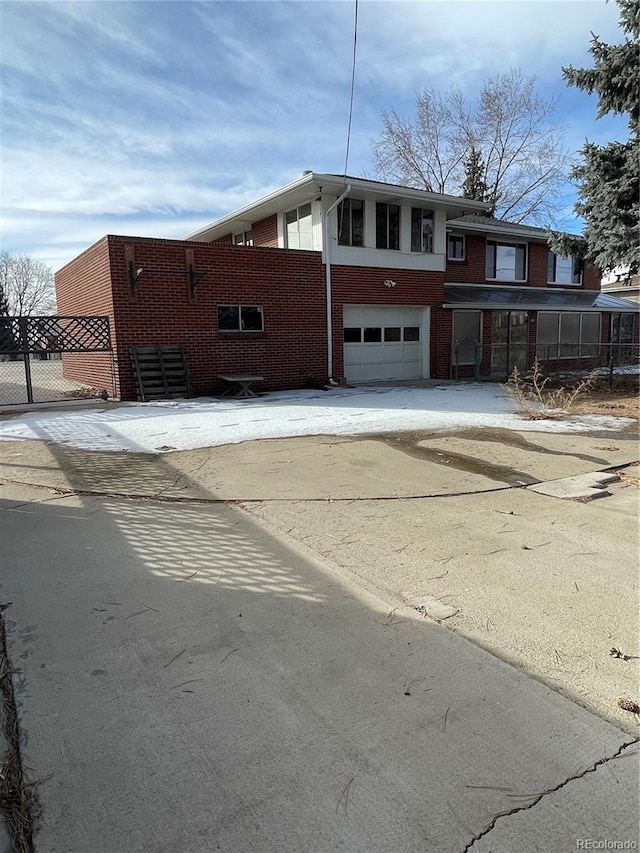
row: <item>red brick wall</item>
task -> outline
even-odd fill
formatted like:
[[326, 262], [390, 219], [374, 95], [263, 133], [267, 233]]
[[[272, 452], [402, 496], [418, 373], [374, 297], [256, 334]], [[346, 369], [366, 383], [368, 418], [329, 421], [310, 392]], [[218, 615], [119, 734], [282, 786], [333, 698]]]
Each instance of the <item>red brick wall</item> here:
[[532, 286], [541, 287], [548, 287], [548, 258], [549, 248], [547, 244], [529, 243], [528, 248], [528, 279], [527, 283]]
[[585, 264], [583, 275], [582, 287], [587, 289], [596, 290], [601, 290], [601, 274], [596, 268], [589, 264]]
[[[455, 261], [447, 260], [446, 269], [446, 281], [460, 283], [476, 283], [480, 284], [486, 282], [486, 239], [484, 235], [467, 234], [465, 240], [465, 259], [461, 261]], [[528, 246], [528, 274], [527, 281], [522, 283], [531, 286], [548, 287], [548, 254], [549, 248], [546, 243], [536, 243], [530, 242]], [[585, 265], [582, 286], [587, 289], [600, 290], [600, 276], [598, 271], [590, 265]], [[518, 286], [517, 282], [497, 282], [497, 284]], [[511, 238], [505, 238], [506, 242], [511, 242]], [[516, 237], [512, 240], [517, 242]]]
[[[110, 327], [112, 342], [115, 346], [116, 331], [113, 319], [113, 302], [110, 281], [110, 268], [108, 246], [109, 237], [104, 237], [56, 273], [55, 284], [58, 313], [62, 315], [108, 315], [111, 319]], [[63, 374], [65, 378], [82, 382], [100, 390], [104, 389], [112, 396], [118, 396], [118, 389], [113, 372], [111, 355], [104, 353], [88, 353], [84, 354], [62, 354]]]
[[[253, 245], [263, 247], [278, 248], [277, 216], [275, 214], [252, 224], [251, 228], [253, 239]], [[233, 235], [230, 233], [216, 240], [214, 244], [225, 243], [233, 243]], [[249, 230], [248, 226], [245, 230]]]
[[259, 246], [277, 248], [278, 244], [277, 217], [275, 214], [257, 222], [253, 223], [252, 228], [253, 240], [254, 246]]
[[[117, 330], [115, 360], [117, 380], [115, 394], [125, 399], [135, 399], [136, 391], [129, 349], [133, 345], [185, 344], [193, 389], [196, 395], [218, 392], [224, 387], [215, 374], [229, 372], [250, 372], [265, 375], [264, 389], [303, 387], [326, 363], [324, 275], [319, 253], [124, 237], [108, 237], [108, 246], [113, 294], [113, 316]], [[217, 330], [217, 305], [262, 305], [264, 314], [265, 331], [258, 333], [224, 333]], [[137, 282], [135, 298], [129, 296], [125, 255], [126, 245], [134, 246], [135, 267], [144, 269]], [[190, 300], [185, 269], [187, 249], [194, 251], [194, 269], [206, 272], [197, 286], [195, 301]], [[96, 287], [80, 290], [73, 303], [77, 313], [93, 313], [96, 306]], [[82, 270], [86, 253], [73, 263], [83, 278], [90, 278], [92, 269]], [[153, 270], [176, 270], [175, 274]], [[58, 288], [66, 290], [62, 280]], [[98, 387], [105, 387], [106, 378]]]
[[447, 260], [445, 278], [447, 282], [468, 283], [481, 283], [485, 282], [486, 260], [486, 241], [483, 235], [467, 234], [465, 238], [465, 259], [458, 261]]

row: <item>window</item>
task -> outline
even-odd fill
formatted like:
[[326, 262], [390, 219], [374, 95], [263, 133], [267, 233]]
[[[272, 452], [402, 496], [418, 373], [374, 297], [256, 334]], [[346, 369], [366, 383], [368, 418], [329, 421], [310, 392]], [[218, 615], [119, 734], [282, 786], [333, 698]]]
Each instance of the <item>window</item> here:
[[347, 198], [338, 207], [338, 241], [340, 245], [357, 246], [364, 246], [364, 202], [360, 200]]
[[236, 245], [253, 246], [253, 237], [252, 232], [253, 231], [249, 230], [238, 233], [233, 236], [233, 243]]
[[379, 327], [365, 327], [363, 331], [364, 331], [363, 338], [364, 343], [378, 343], [382, 341], [382, 329]]
[[401, 327], [384, 327], [384, 343], [393, 342], [401, 342]]
[[476, 349], [481, 340], [481, 311], [453, 310], [453, 365], [472, 365], [476, 363]]
[[581, 285], [582, 278], [583, 264], [581, 260], [572, 258], [572, 256], [562, 257], [549, 250], [548, 257], [548, 275], [547, 279], [548, 283], [574, 284]]
[[411, 208], [411, 252], [431, 253], [433, 250], [433, 211], [419, 208]]
[[406, 326], [404, 327], [344, 327], [343, 332], [343, 337], [344, 343], [382, 343], [419, 342], [420, 338], [420, 327], [415, 327]]
[[235, 305], [231, 306], [218, 306], [218, 331], [235, 331], [248, 332], [263, 331], [263, 310], [261, 306], [244, 306]]
[[381, 203], [376, 203], [376, 248], [383, 249], [399, 250], [400, 207], [396, 205]]
[[537, 349], [538, 357], [542, 359], [555, 358], [580, 358], [594, 356], [598, 354], [600, 340], [601, 318], [600, 313], [557, 312], [538, 312], [537, 333]]
[[510, 244], [487, 241], [486, 248], [486, 278], [507, 281], [524, 281], [526, 277], [526, 244]]
[[465, 256], [465, 238], [461, 235], [447, 234], [447, 256], [448, 260], [464, 260]]
[[610, 318], [611, 340], [611, 344], [633, 344], [634, 315], [631, 313], [613, 313]]
[[286, 244], [287, 248], [294, 249], [303, 249], [310, 250], [313, 248], [311, 203], [308, 203], [285, 213]]
[[361, 328], [357, 327], [345, 327], [343, 331], [344, 343], [361, 343], [362, 337], [361, 332]]

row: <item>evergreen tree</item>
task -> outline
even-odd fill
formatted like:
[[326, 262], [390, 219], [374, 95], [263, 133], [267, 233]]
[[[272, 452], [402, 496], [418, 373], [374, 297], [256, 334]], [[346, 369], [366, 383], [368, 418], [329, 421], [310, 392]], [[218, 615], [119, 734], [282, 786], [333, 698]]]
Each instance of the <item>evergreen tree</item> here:
[[486, 173], [485, 165], [480, 151], [473, 145], [472, 145], [468, 156], [464, 163], [465, 177], [462, 187], [462, 197], [479, 201], [487, 201], [488, 189], [485, 179]]
[[[639, 128], [640, 108], [640, 68], [638, 42], [640, 30], [640, 0], [616, 0], [620, 10], [620, 26], [626, 37], [621, 44], [608, 45], [593, 35], [590, 52], [594, 60], [594, 67], [590, 69], [563, 68], [563, 75], [569, 84], [587, 92], [598, 94], [598, 118], [610, 113], [629, 116], [630, 139], [626, 142], [613, 142], [602, 147], [587, 141], [581, 151], [583, 162], [573, 169], [572, 176], [578, 183], [579, 199], [574, 209], [586, 222], [582, 255], [606, 273], [620, 266], [628, 268], [630, 276], [636, 274], [640, 266], [640, 150]], [[562, 255], [570, 247], [567, 235], [555, 234], [550, 241], [553, 249]]]

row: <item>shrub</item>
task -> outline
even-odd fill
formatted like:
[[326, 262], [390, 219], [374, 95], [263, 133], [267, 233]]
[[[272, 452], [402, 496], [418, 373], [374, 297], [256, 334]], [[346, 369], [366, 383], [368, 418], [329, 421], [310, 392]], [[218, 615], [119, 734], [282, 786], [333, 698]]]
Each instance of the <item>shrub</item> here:
[[515, 366], [507, 382], [502, 386], [506, 392], [515, 402], [523, 415], [529, 420], [547, 419], [571, 413], [580, 399], [593, 389], [597, 378], [595, 371], [571, 385], [553, 388], [549, 387], [552, 380], [550, 376], [545, 377], [537, 357], [532, 366], [524, 377]]

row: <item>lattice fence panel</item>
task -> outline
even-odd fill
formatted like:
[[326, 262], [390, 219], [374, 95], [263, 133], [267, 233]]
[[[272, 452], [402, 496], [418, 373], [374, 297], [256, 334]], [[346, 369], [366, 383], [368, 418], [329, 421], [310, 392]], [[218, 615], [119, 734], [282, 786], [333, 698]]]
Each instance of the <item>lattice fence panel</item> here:
[[108, 352], [112, 350], [109, 321], [108, 316], [69, 316], [54, 315], [50, 316], [0, 317], [0, 353], [32, 353]]

